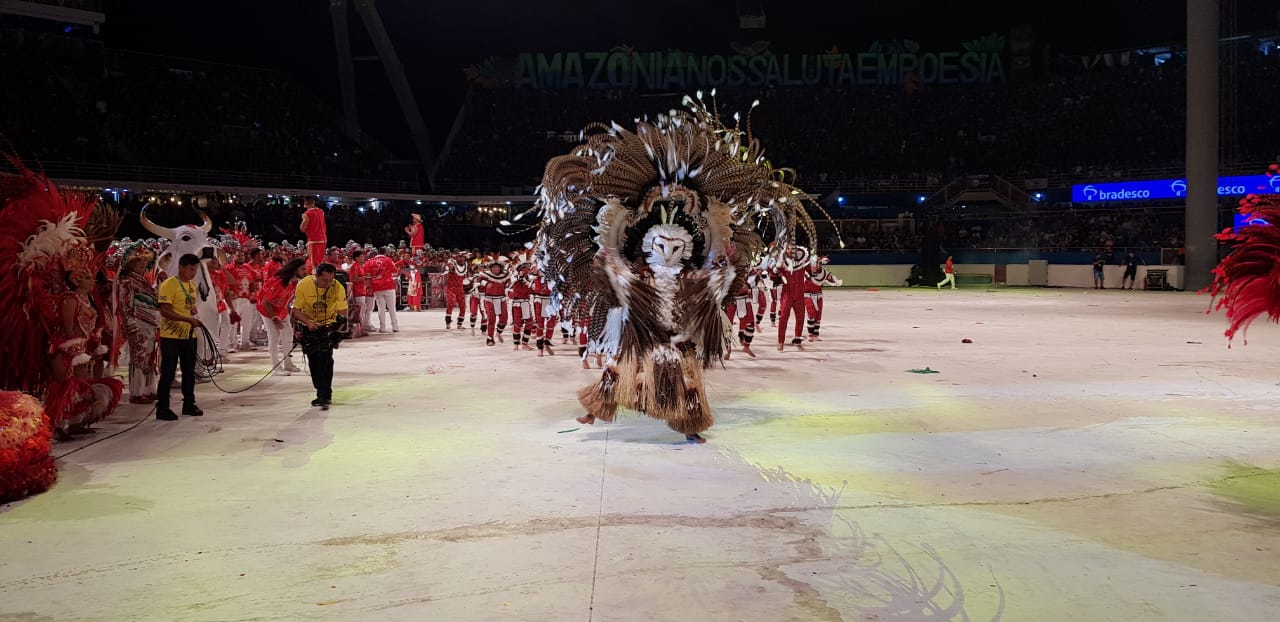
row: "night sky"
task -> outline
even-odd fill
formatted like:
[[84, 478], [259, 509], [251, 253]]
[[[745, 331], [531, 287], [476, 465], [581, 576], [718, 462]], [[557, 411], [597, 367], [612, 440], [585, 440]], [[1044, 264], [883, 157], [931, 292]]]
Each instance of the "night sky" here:
[[[693, 52], [728, 53], [728, 44], [769, 40], [774, 51], [815, 52], [837, 45], [843, 50], [861, 51], [876, 40], [913, 39], [929, 50], [957, 50], [959, 43], [992, 33], [1006, 34], [1013, 25], [1032, 24], [1038, 41], [1059, 52], [1089, 52], [1178, 41], [1185, 37], [1185, 3], [1174, 0], [1076, 0], [1054, 3], [1026, 2], [960, 2], [764, 0], [768, 26], [764, 31], [740, 31], [736, 14], [737, 0], [667, 0], [600, 2], [556, 0], [379, 0], [378, 6], [406, 70], [437, 146], [442, 142], [467, 86], [461, 70], [490, 56], [526, 51], [605, 50], [622, 43], [643, 50], [677, 48]], [[339, 108], [340, 98], [328, 0], [221, 0], [217, 2], [185, 2], [170, 0], [107, 0], [104, 36], [111, 47], [206, 59], [280, 70]], [[378, 63], [356, 63], [362, 120], [367, 130], [405, 155], [404, 130], [394, 98]], [[1238, 31], [1270, 30], [1277, 26], [1277, 4], [1269, 0], [1238, 0]], [[351, 19], [355, 56], [373, 53], [360, 21]]]

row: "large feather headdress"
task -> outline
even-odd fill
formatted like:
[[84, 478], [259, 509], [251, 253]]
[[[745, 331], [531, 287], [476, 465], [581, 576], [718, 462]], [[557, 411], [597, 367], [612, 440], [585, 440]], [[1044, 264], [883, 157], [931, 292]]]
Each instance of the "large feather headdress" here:
[[[815, 225], [805, 209], [821, 207], [794, 184], [794, 170], [775, 168], [765, 159], [763, 147], [751, 131], [749, 113], [744, 129], [737, 114], [733, 128], [724, 124], [699, 96], [683, 100], [687, 110], [671, 110], [653, 120], [636, 118], [634, 131], [616, 124], [591, 123], [581, 133], [582, 143], [571, 152], [547, 162], [535, 209], [543, 215], [535, 249], [540, 268], [554, 278], [552, 284], [558, 299], [578, 299], [592, 290], [592, 264], [601, 248], [620, 248], [633, 262], [639, 259], [641, 236], [651, 226], [667, 222], [687, 228], [693, 240], [691, 266], [704, 267], [729, 255], [744, 268], [765, 254], [776, 259], [802, 235], [809, 244], [816, 244]], [[713, 202], [729, 209], [707, 209]], [[741, 268], [738, 279], [745, 278], [746, 270]]]

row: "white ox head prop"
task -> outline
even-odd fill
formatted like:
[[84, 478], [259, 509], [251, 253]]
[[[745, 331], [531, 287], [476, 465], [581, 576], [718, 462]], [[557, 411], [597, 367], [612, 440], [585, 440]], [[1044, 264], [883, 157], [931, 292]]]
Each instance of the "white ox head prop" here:
[[[184, 255], [189, 254], [195, 255], [202, 260], [195, 279], [197, 287], [197, 316], [212, 330], [216, 330], [218, 323], [218, 310], [217, 300], [206, 262], [214, 258], [216, 250], [208, 236], [213, 224], [210, 218], [204, 213], [197, 210], [202, 220], [202, 225], [184, 225], [172, 228], [163, 227], [150, 220], [144, 207], [140, 215], [141, 224], [150, 232], [169, 241], [169, 247], [158, 257], [157, 266], [169, 276], [177, 276], [179, 259]], [[206, 351], [205, 339], [198, 339], [199, 357], [207, 360], [212, 357]]]

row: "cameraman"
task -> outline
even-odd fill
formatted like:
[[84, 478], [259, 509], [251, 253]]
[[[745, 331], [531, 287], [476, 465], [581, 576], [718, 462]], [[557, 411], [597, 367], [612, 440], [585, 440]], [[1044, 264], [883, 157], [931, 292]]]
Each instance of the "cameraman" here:
[[316, 268], [314, 275], [305, 277], [297, 284], [293, 306], [293, 317], [298, 325], [298, 340], [307, 359], [313, 384], [317, 393], [316, 399], [311, 402], [312, 406], [329, 407], [332, 397], [333, 349], [337, 347], [346, 328], [347, 298], [345, 288], [336, 279], [336, 269], [333, 264], [323, 263]]

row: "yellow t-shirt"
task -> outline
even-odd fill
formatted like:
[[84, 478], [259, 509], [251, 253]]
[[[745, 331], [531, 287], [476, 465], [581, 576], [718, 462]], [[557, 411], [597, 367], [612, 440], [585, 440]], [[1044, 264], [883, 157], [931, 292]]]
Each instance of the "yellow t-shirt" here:
[[[170, 304], [174, 312], [182, 316], [190, 318], [195, 316], [197, 295], [197, 287], [195, 282], [184, 282], [175, 276], [167, 279], [159, 286], [157, 300], [160, 305]], [[159, 332], [160, 338], [181, 339], [189, 339], [193, 337], [192, 326], [188, 323], [167, 319], [162, 317]]]
[[294, 308], [317, 325], [324, 326], [332, 323], [339, 313], [343, 313], [348, 309], [345, 288], [335, 279], [328, 288], [318, 288], [316, 282], [315, 275], [305, 277], [299, 282], [295, 291]]

